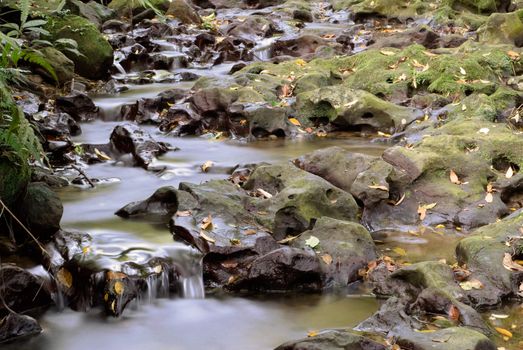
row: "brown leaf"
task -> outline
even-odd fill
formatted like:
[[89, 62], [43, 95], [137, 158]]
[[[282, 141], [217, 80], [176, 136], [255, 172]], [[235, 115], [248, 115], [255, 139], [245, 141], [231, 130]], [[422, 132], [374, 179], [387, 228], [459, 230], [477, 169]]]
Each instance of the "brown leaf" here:
[[373, 189], [378, 189], [383, 191], [387, 191], [388, 193], [389, 189], [387, 186], [381, 185], [369, 185], [368, 188]]
[[456, 184], [461, 184], [461, 182], [458, 177], [456, 173], [455, 174], [454, 170], [450, 170], [450, 179], [451, 183]]
[[451, 305], [449, 308], [448, 313], [449, 319], [454, 321], [458, 321], [460, 316], [460, 314], [459, 310], [455, 305]]
[[178, 211], [176, 212], [176, 216], [180, 217], [184, 217], [191, 216], [191, 214], [192, 214], [190, 210], [185, 210], [187, 211]]
[[507, 270], [514, 271], [522, 272], [523, 270], [523, 266], [520, 265], [513, 261], [512, 258], [511, 254], [505, 252], [503, 260], [503, 265]]
[[204, 231], [200, 231], [199, 235], [208, 242], [211, 243], [215, 243], [216, 241], [216, 240], [208, 236]]
[[200, 223], [200, 228], [204, 230], [212, 229], [212, 217], [210, 214], [205, 218], [203, 219], [201, 225]]
[[108, 270], [106, 274], [106, 278], [107, 280], [118, 279], [123, 279], [127, 277], [127, 275], [121, 272], [114, 271]]
[[215, 164], [211, 161], [207, 161], [202, 165], [201, 166], [201, 170], [204, 172], [208, 172], [208, 170]]
[[56, 276], [57, 280], [64, 286], [69, 289], [70, 288], [72, 287], [73, 278], [71, 274], [66, 268], [62, 267], [58, 272]]
[[286, 244], [290, 242], [291, 242], [299, 237], [299, 235], [295, 236], [291, 236], [281, 240], [276, 243], [282, 244]]
[[518, 60], [520, 58], [520, 54], [517, 52], [510, 50], [511, 51], [507, 51], [507, 55], [513, 60]]
[[419, 215], [420, 220], [424, 220], [426, 216], [427, 209], [425, 207], [421, 206], [419, 206], [417, 212]]
[[249, 229], [245, 231], [242, 233], [245, 235], [253, 235], [257, 233], [257, 231], [253, 229]]
[[292, 96], [293, 89], [292, 88], [289, 84], [285, 84], [284, 86], [283, 84], [282, 91], [280, 97], [280, 99]]
[[328, 254], [323, 254], [321, 257], [322, 260], [328, 265], [332, 264], [333, 260], [332, 256]]
[[221, 265], [225, 268], [234, 268], [238, 266], [238, 262], [233, 261], [231, 260], [227, 260], [221, 263]]

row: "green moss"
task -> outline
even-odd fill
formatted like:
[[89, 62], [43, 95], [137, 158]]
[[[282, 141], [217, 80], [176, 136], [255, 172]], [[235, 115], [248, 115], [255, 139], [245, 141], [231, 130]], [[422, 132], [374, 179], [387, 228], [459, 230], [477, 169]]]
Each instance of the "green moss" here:
[[[128, 14], [132, 10], [134, 14], [145, 10], [145, 7], [140, 4], [140, 1], [136, 0], [113, 0], [109, 3], [108, 7], [112, 9], [121, 14]], [[165, 11], [169, 8], [170, 0], [149, 0], [150, 3], [156, 8], [160, 10]]]
[[86, 19], [78, 16], [70, 15], [54, 16], [49, 18], [46, 28], [51, 34], [51, 39], [56, 40], [62, 38], [67, 38], [75, 40], [78, 44], [78, 49], [84, 56], [79, 56], [67, 51], [63, 51], [75, 64], [75, 71], [82, 76], [92, 79], [99, 79], [106, 76], [113, 62], [113, 49], [94, 24], [93, 24]]

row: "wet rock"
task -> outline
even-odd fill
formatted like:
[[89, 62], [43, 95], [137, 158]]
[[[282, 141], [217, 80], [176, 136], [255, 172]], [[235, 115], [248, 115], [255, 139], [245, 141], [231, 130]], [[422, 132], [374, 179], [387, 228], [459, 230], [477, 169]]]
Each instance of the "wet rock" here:
[[44, 168], [33, 168], [31, 175], [31, 182], [42, 182], [46, 184], [51, 188], [60, 188], [68, 186], [69, 184], [68, 180], [65, 178], [55, 174], [48, 170]]
[[342, 220], [354, 221], [358, 210], [355, 200], [350, 194], [335, 187], [321, 178], [306, 172], [289, 163], [282, 165], [259, 166], [251, 175], [244, 188], [251, 191], [256, 191], [260, 189], [269, 193], [272, 197], [260, 205], [259, 210], [265, 210], [274, 214], [274, 220], [272, 224], [272, 235], [278, 239], [283, 239], [287, 235], [294, 235], [312, 227], [317, 220], [324, 216]]
[[34, 114], [32, 118], [35, 120], [39, 130], [42, 135], [47, 138], [65, 139], [71, 136], [77, 136], [81, 134], [81, 128], [73, 118], [68, 113], [51, 113], [44, 111], [37, 114]]
[[366, 126], [385, 132], [391, 133], [403, 130], [406, 126], [422, 116], [422, 112], [414, 109], [400, 106], [384, 101], [365, 91], [359, 90], [353, 90], [348, 88], [335, 86], [330, 86], [302, 93], [297, 96], [296, 107], [304, 123], [309, 123], [315, 119], [324, 119], [341, 129], [347, 129]]
[[[170, 119], [164, 112], [168, 110], [179, 101], [183, 100], [187, 95], [187, 91], [179, 89], [174, 89], [172, 90], [164, 91], [154, 98], [140, 99], [135, 104], [125, 105], [121, 107], [120, 118], [122, 120], [130, 120], [135, 121], [140, 124], [152, 124], [165, 123], [164, 119]], [[163, 113], [163, 118], [159, 116]]]
[[52, 304], [52, 301], [48, 287], [44, 280], [13, 264], [1, 264], [0, 271], [2, 278], [2, 285], [1, 290], [3, 299], [7, 305], [0, 305], [0, 313], [4, 315], [10, 313], [9, 309], [21, 313], [38, 308], [44, 308]]
[[326, 287], [343, 287], [356, 280], [360, 279], [359, 270], [366, 267], [369, 262], [375, 260], [377, 256], [374, 243], [368, 231], [362, 226], [356, 223], [338, 220], [327, 217], [322, 217], [316, 223], [312, 230], [303, 232], [299, 238], [292, 242], [292, 246], [303, 249], [307, 249], [306, 240], [313, 236], [319, 239], [319, 250], [322, 252], [318, 254], [322, 260], [321, 266], [324, 273], [324, 283]]
[[70, 95], [65, 96], [61, 96], [56, 99], [56, 107], [57, 111], [69, 114], [72, 117], [77, 121], [84, 122], [91, 121], [95, 119], [99, 116], [99, 110], [90, 97], [89, 98], [85, 93], [77, 92]]
[[271, 57], [282, 56], [287, 56], [307, 58], [307, 57], [311, 58], [323, 48], [328, 47], [333, 48], [335, 52], [341, 48], [341, 45], [318, 36], [309, 34], [305, 34], [296, 38], [286, 39], [280, 39], [273, 44], [271, 48]]
[[135, 125], [131, 124], [126, 124], [115, 127], [110, 137], [112, 146], [120, 153], [128, 154], [132, 154], [137, 165], [147, 169], [157, 156], [164, 154], [168, 151], [168, 147], [164, 143], [155, 141], [150, 135]]
[[148, 220], [158, 221], [167, 221], [178, 209], [178, 197], [177, 190], [174, 188], [169, 186], [160, 188], [153, 193], [150, 197], [143, 201], [139, 201], [130, 203], [118, 210], [115, 214], [125, 218], [144, 218]]
[[99, 28], [101, 28], [103, 22], [111, 17], [115, 16], [115, 12], [100, 4], [93, 1], [89, 3], [85, 3], [79, 0], [67, 0], [64, 9], [70, 11], [70, 13], [88, 19], [91, 23], [95, 24]]
[[449, 350], [476, 349], [493, 350], [497, 349], [496, 345], [484, 335], [474, 330], [464, 327], [452, 327], [429, 333], [423, 333], [406, 330], [398, 334], [397, 339], [397, 344], [402, 347], [409, 349], [429, 350]]
[[30, 316], [10, 313], [6, 316], [0, 321], [0, 342], [4, 342], [18, 339], [24, 337], [29, 336], [36, 335], [42, 332], [42, 328], [35, 319]]
[[374, 44], [370, 45], [371, 48], [385, 48], [387, 47], [402, 48], [408, 47], [414, 43], [422, 45], [429, 49], [433, 49], [441, 47], [457, 47], [466, 41], [466, 37], [459, 35], [455, 36], [447, 35], [440, 36], [439, 34], [429, 27], [424, 25], [420, 25], [402, 32], [391, 35], [378, 38]]
[[322, 273], [319, 259], [314, 252], [288, 247], [282, 247], [259, 257], [253, 260], [245, 273], [234, 277], [227, 287], [234, 290], [281, 291], [313, 291], [322, 289]]
[[0, 182], [0, 196], [5, 205], [11, 208], [20, 197], [24, 195], [26, 187], [30, 178], [30, 171], [29, 167], [24, 165], [21, 161], [18, 164], [4, 156], [0, 156], [0, 175], [2, 179]]
[[200, 17], [194, 8], [185, 0], [173, 0], [170, 4], [166, 14], [172, 16], [180, 21], [185, 24], [194, 24], [198, 25], [202, 22]]
[[519, 10], [508, 14], [496, 13], [492, 14], [484, 25], [478, 29], [479, 38], [481, 41], [496, 44], [509, 44], [518, 47], [523, 47], [523, 10]]
[[214, 8], [218, 9], [225, 8], [233, 8], [237, 7], [244, 8], [265, 8], [265, 7], [277, 5], [283, 2], [282, 0], [194, 0], [194, 4], [202, 8]]
[[[30, 183], [27, 188], [27, 191], [20, 205], [19, 210], [24, 214], [20, 216], [25, 218], [27, 226], [34, 235], [41, 240], [45, 241], [49, 240], [52, 236], [60, 227], [60, 222], [63, 212], [63, 206], [59, 197], [46, 183]], [[20, 233], [28, 239], [26, 234]]]
[[113, 49], [99, 31], [97, 27], [87, 19], [73, 15], [67, 15], [65, 16], [53, 16], [49, 18], [45, 27], [51, 34], [51, 39], [56, 40], [62, 38], [72, 39], [76, 41], [78, 45], [78, 50], [83, 54], [80, 56], [66, 51], [62, 52], [75, 63], [75, 72], [80, 75], [90, 79], [100, 79], [107, 76], [113, 63]]
[[331, 330], [333, 331], [326, 331], [314, 336], [294, 341], [288, 342], [277, 347], [276, 350], [339, 350], [343, 349], [348, 350], [386, 350], [385, 346], [366, 337], [346, 331]]
[[[118, 16], [129, 16], [132, 10], [132, 14], [136, 15], [148, 9], [144, 4], [139, 2], [134, 2], [130, 4], [127, 0], [112, 0], [109, 4], [109, 8], [117, 12]], [[170, 1], [168, 0], [151, 0], [150, 3], [152, 5], [156, 8], [162, 11], [166, 11], [169, 7]]]
[[273, 36], [278, 30], [274, 22], [263, 16], [255, 15], [247, 17], [245, 21], [232, 23], [226, 30], [228, 35], [254, 41], [258, 40], [261, 38], [265, 38]]
[[111, 19], [103, 23], [102, 28], [102, 32], [108, 34], [120, 33], [124, 33], [128, 31], [131, 25], [127, 22], [115, 19]]
[[293, 19], [298, 20], [304, 22], [313, 22], [314, 19], [312, 14], [309, 10], [303, 9], [297, 9], [293, 11]]
[[[39, 50], [44, 58], [49, 62], [51, 66], [54, 70], [58, 79], [58, 83], [62, 85], [70, 81], [74, 78], [75, 66], [74, 62], [61, 52], [53, 47], [47, 47]], [[53, 78], [44, 70], [42, 70], [43, 74], [49, 78]]]

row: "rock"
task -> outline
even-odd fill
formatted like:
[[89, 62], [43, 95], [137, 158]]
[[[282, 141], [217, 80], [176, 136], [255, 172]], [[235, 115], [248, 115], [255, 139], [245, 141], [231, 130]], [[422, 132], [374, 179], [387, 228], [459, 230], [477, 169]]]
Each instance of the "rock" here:
[[288, 56], [306, 58], [311, 58], [320, 52], [322, 48], [328, 47], [333, 49], [335, 53], [341, 51], [341, 45], [318, 36], [310, 34], [305, 34], [295, 38], [277, 40], [271, 47], [271, 57], [284, 56]]
[[523, 9], [513, 12], [504, 14], [502, 13], [494, 13], [490, 15], [486, 23], [478, 29], [479, 40], [491, 44], [509, 44], [518, 47], [523, 47]]
[[293, 11], [293, 19], [298, 20], [304, 22], [313, 22], [314, 19], [311, 12], [309, 10], [303, 9], [297, 9]]
[[[125, 0], [113, 0], [108, 4], [109, 8], [117, 12], [118, 16], [129, 16], [131, 10], [133, 14], [136, 15], [148, 9], [145, 7], [138, 1], [130, 3], [129, 1]], [[157, 9], [161, 11], [165, 11], [169, 8], [170, 0], [152, 0], [148, 2]]]
[[271, 292], [278, 291], [316, 291], [322, 289], [322, 275], [321, 266], [318, 258], [315, 253], [289, 247], [282, 247], [259, 257], [252, 261], [244, 274], [233, 277], [227, 287], [233, 290], [267, 291]]
[[274, 220], [271, 227], [273, 236], [277, 239], [283, 239], [288, 235], [294, 235], [311, 228], [317, 220], [324, 216], [342, 220], [354, 221], [358, 210], [356, 202], [350, 194], [333, 186], [321, 178], [299, 169], [288, 162], [283, 165], [260, 166], [252, 173], [244, 188], [251, 191], [257, 191], [261, 189], [269, 193], [273, 197], [261, 204], [259, 209], [274, 213]]
[[134, 124], [124, 124], [116, 127], [113, 130], [110, 137], [111, 143], [115, 150], [124, 154], [132, 154], [137, 165], [147, 169], [157, 156], [164, 154], [168, 151], [167, 145], [161, 142], [156, 141], [147, 133]]
[[[27, 188], [27, 191], [19, 207], [19, 217], [25, 218], [25, 221], [28, 228], [37, 238], [43, 241], [49, 240], [52, 236], [60, 227], [60, 222], [63, 212], [63, 206], [59, 197], [46, 183], [30, 183]], [[26, 233], [21, 231], [20, 235], [26, 239], [23, 240], [30, 240]]]
[[61, 188], [65, 187], [69, 185], [69, 181], [64, 177], [54, 174], [51, 171], [44, 168], [33, 168], [31, 175], [31, 182], [42, 182], [47, 184], [51, 188]]
[[393, 133], [403, 130], [406, 126], [422, 116], [422, 112], [414, 109], [400, 106], [384, 101], [365, 91], [359, 90], [355, 90], [339, 86], [330, 86], [302, 93], [297, 96], [296, 104], [296, 108], [300, 116], [300, 120], [309, 124], [314, 120], [324, 120], [331, 123], [338, 128], [345, 129], [368, 126], [374, 129], [389, 133]]
[[[77, 136], [81, 134], [81, 128], [73, 118], [68, 113], [51, 113], [44, 111], [33, 115], [33, 119], [35, 120], [39, 130], [42, 135], [47, 138], [58, 139], [66, 139], [72, 136]], [[83, 118], [79, 117], [80, 121]], [[65, 109], [69, 109], [67, 106]]]
[[317, 254], [322, 260], [321, 266], [324, 271], [324, 283], [326, 287], [343, 287], [361, 278], [359, 274], [359, 270], [366, 267], [369, 262], [375, 260], [377, 256], [374, 243], [368, 231], [362, 226], [356, 223], [352, 222], [338, 220], [327, 217], [321, 217], [316, 223], [312, 230], [303, 232], [299, 238], [292, 242], [292, 246], [303, 249], [307, 249], [306, 241], [312, 236], [319, 238], [319, 250], [322, 252]]
[[85, 18], [73, 15], [66, 15], [64, 16], [53, 16], [49, 17], [48, 22], [44, 28], [50, 32], [52, 41], [62, 38], [72, 39], [76, 41], [78, 45], [78, 51], [83, 55], [79, 56], [66, 50], [62, 52], [75, 63], [75, 72], [84, 77], [91, 79], [101, 79], [107, 77], [110, 69], [113, 63], [113, 49], [99, 31], [97, 27]]
[[167, 16], [171, 16], [185, 24], [194, 24], [198, 25], [202, 23], [202, 21], [196, 10], [185, 0], [173, 0], [170, 4], [168, 9], [166, 13]]
[[[119, 33], [123, 33], [127, 32], [130, 28], [130, 24], [127, 22], [115, 19], [110, 19], [103, 23], [102, 28], [102, 32], [105, 33], [110, 34]], [[124, 37], [124, 44], [126, 40], [127, 42], [127, 37]]]
[[99, 3], [91, 1], [87, 4], [79, 0], [67, 0], [64, 9], [68, 10], [71, 14], [79, 16], [85, 18], [95, 25], [99, 28], [101, 28], [103, 22], [107, 20], [115, 15], [114, 11], [111, 10]]
[[397, 344], [407, 349], [432, 350], [496, 350], [497, 346], [484, 335], [474, 330], [464, 327], [452, 327], [429, 333], [416, 332], [408, 330], [399, 333], [397, 337]]
[[[39, 50], [44, 58], [49, 62], [51, 66], [54, 70], [58, 79], [58, 83], [62, 85], [70, 81], [74, 78], [75, 65], [73, 61], [68, 58], [68, 57], [58, 50], [52, 47], [46, 47]], [[44, 71], [42, 71], [48, 78], [50, 78], [49, 74]]]
[[91, 121], [95, 119], [99, 116], [99, 109], [94, 103], [90, 97], [85, 94], [80, 92], [77, 92], [67, 96], [61, 96], [56, 99], [56, 105], [57, 111], [69, 114], [74, 120], [82, 122]]
[[238, 22], [234, 22], [226, 28], [226, 32], [228, 35], [254, 41], [270, 37], [277, 33], [278, 31], [274, 22], [267, 18], [263, 16], [257, 15], [246, 17], [245, 21]]
[[168, 221], [172, 215], [174, 215], [178, 209], [178, 197], [177, 190], [172, 187], [168, 186], [157, 189], [150, 197], [143, 201], [139, 201], [130, 203], [118, 210], [115, 214], [125, 218], [144, 218], [149, 221]]
[[42, 329], [36, 320], [30, 316], [11, 313], [6, 316], [0, 321], [0, 342], [4, 342], [18, 339], [22, 337], [36, 335], [42, 332]]
[[12, 208], [14, 204], [25, 192], [25, 190], [30, 178], [30, 168], [20, 161], [20, 163], [16, 163], [4, 156], [0, 156], [0, 177], [3, 179], [0, 182], [0, 199], [10, 208]]
[[1, 264], [0, 271], [3, 280], [2, 285], [2, 296], [8, 306], [0, 305], [0, 314], [4, 315], [10, 313], [9, 309], [19, 313], [23, 313], [29, 311], [39, 308], [44, 308], [51, 305], [52, 301], [48, 287], [44, 280], [13, 264]]
[[329, 330], [314, 336], [294, 341], [288, 342], [277, 347], [275, 350], [386, 350], [385, 346], [381, 344], [363, 336], [346, 331], [333, 330]]

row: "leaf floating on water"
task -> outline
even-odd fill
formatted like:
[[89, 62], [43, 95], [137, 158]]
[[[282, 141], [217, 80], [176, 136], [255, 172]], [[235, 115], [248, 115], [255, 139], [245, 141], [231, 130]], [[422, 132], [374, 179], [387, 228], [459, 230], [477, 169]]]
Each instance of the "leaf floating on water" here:
[[512, 167], [510, 165], [505, 175], [506, 178], [509, 179], [513, 177], [514, 173], [514, 171]]
[[204, 231], [200, 231], [200, 237], [201, 237], [207, 241], [207, 242], [215, 244], [216, 240], [208, 236]]
[[507, 270], [514, 271], [523, 272], [523, 266], [520, 265], [512, 260], [512, 258], [511, 254], [505, 252], [503, 260], [503, 265]]
[[395, 52], [386, 50], [382, 50], [379, 52], [383, 55], [387, 56], [391, 56], [395, 55]]
[[407, 254], [406, 250], [400, 247], [396, 247], [392, 249], [393, 251], [394, 252], [399, 255], [402, 256], [402, 257], [407, 255]]
[[456, 184], [461, 184], [461, 182], [458, 177], [456, 173], [455, 174], [454, 170], [450, 170], [450, 179], [451, 183]]
[[67, 269], [62, 267], [58, 272], [56, 276], [57, 280], [64, 286], [69, 289], [70, 288], [72, 287], [73, 279], [73, 278], [71, 274]]
[[327, 265], [331, 265], [333, 261], [333, 259], [331, 255], [329, 254], [323, 254], [321, 257], [321, 258]]
[[204, 172], [208, 172], [210, 168], [212, 168], [214, 165], [215, 164], [211, 161], [206, 161], [205, 163], [201, 165], [201, 170]]
[[482, 282], [476, 279], [472, 279], [467, 281], [461, 282], [459, 283], [460, 287], [464, 290], [469, 291], [473, 289], [478, 289], [478, 290], [483, 288], [483, 286]]
[[290, 123], [296, 126], [301, 126], [301, 124], [299, 120], [295, 118], [292, 117], [288, 119]]
[[124, 291], [125, 288], [123, 283], [120, 281], [116, 281], [114, 284], [113, 288], [116, 294], [118, 295], [122, 295]]
[[313, 236], [311, 236], [305, 241], [305, 245], [306, 245], [311, 248], [313, 248], [313, 249], [319, 245], [320, 241], [317, 237]]
[[368, 188], [373, 189], [378, 189], [383, 191], [387, 191], [388, 193], [389, 189], [387, 186], [381, 185], [369, 185]]
[[500, 334], [509, 338], [512, 338], [513, 336], [513, 335], [509, 330], [499, 327], [495, 327], [495, 330]]
[[318, 335], [318, 332], [316, 331], [310, 331], [307, 333], [307, 337], [314, 337]]

